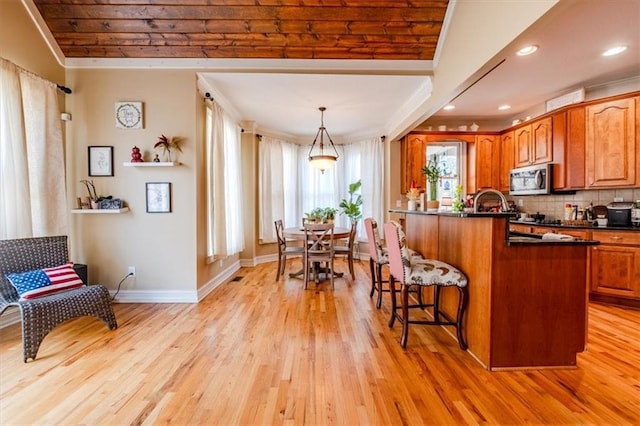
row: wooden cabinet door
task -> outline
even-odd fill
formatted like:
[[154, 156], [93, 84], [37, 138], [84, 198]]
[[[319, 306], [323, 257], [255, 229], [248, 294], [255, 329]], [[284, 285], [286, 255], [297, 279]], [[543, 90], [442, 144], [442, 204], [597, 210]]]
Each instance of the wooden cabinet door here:
[[531, 165], [531, 155], [530, 150], [532, 134], [531, 131], [531, 125], [527, 125], [514, 130], [514, 157], [515, 167], [523, 167]]
[[637, 97], [611, 101], [586, 107], [586, 114], [587, 118], [586, 137], [587, 151], [586, 156], [587, 188], [630, 186], [634, 186], [636, 182], [636, 105]]
[[476, 177], [476, 190], [492, 188], [496, 189], [499, 185], [499, 173], [500, 147], [498, 141], [498, 137], [493, 135], [478, 135], [475, 142], [476, 156], [476, 162], [475, 160], [476, 169], [475, 173]]
[[536, 121], [531, 124], [531, 145], [529, 151], [531, 164], [537, 164], [549, 162], [553, 160], [552, 153], [552, 121], [551, 117], [546, 117], [546, 118]]
[[585, 129], [586, 123], [584, 107], [576, 107], [552, 116], [552, 127], [554, 170], [553, 181], [553, 188], [556, 190], [573, 190], [585, 188]]
[[424, 135], [415, 135], [409, 134], [403, 139], [401, 149], [401, 163], [403, 168], [401, 170], [401, 193], [406, 194], [411, 186], [411, 183], [414, 182], [416, 187], [423, 191], [426, 189], [426, 178], [421, 169], [426, 165], [426, 139]]
[[606, 245], [600, 245], [591, 248], [591, 291], [606, 295], [636, 298], [640, 297], [640, 248], [624, 246]]
[[498, 189], [503, 192], [508, 192], [510, 188], [510, 170], [514, 168], [514, 131], [510, 131], [500, 136], [500, 159], [501, 157], [499, 172], [499, 179], [498, 177], [499, 184]]

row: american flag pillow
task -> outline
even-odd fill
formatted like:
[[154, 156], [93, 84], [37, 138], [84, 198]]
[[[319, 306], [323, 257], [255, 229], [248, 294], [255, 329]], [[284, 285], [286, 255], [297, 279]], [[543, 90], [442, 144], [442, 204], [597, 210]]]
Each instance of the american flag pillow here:
[[20, 300], [28, 300], [83, 286], [83, 282], [73, 269], [73, 263], [69, 262], [64, 265], [21, 273], [17, 273], [7, 274], [6, 277], [16, 289], [20, 296]]

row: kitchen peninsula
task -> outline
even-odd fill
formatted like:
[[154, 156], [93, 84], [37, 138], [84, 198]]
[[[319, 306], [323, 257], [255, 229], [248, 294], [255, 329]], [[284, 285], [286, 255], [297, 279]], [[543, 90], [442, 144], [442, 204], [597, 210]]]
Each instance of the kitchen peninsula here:
[[[435, 213], [393, 209], [389, 213], [402, 214], [408, 246], [427, 257], [441, 260], [460, 268], [469, 278], [469, 302], [463, 326], [470, 353], [489, 370], [558, 367], [576, 367], [576, 354], [585, 350], [587, 330], [587, 279], [586, 274], [587, 248], [596, 242], [576, 240], [566, 241], [509, 236], [509, 221], [516, 214], [506, 213]], [[445, 288], [441, 297], [444, 310], [455, 317], [458, 294]]]

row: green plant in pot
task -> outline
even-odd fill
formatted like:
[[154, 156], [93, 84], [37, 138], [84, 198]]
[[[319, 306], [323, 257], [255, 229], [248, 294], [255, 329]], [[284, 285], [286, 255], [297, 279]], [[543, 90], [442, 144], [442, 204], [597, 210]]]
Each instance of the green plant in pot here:
[[437, 185], [438, 181], [443, 174], [443, 170], [437, 164], [435, 156], [433, 156], [422, 169], [423, 174], [425, 175], [428, 182], [429, 190], [429, 200], [427, 203], [427, 209], [429, 210], [438, 209], [439, 203], [437, 200]]
[[360, 179], [359, 180], [350, 184], [348, 189], [349, 197], [348, 199], [342, 199], [339, 205], [342, 213], [349, 217], [352, 222], [356, 222], [362, 217], [362, 213], [361, 209], [363, 202], [361, 194], [355, 194], [360, 189], [362, 184]]
[[315, 208], [310, 212], [304, 214], [307, 218], [309, 222], [314, 223], [322, 223], [322, 222], [324, 218], [324, 209], [319, 207]]
[[327, 223], [333, 223], [335, 219], [335, 216], [338, 211], [337, 209], [330, 207], [325, 207], [323, 211], [323, 221]]

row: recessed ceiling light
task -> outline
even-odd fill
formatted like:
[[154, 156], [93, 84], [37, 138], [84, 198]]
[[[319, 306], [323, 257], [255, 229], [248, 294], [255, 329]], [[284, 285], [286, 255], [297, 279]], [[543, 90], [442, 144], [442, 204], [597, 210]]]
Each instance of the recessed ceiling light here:
[[442, 109], [449, 111], [447, 110], [451, 110], [455, 109], [455, 106], [451, 104], [447, 105]]
[[530, 46], [526, 46], [517, 51], [517, 55], [520, 56], [524, 56], [529, 55], [537, 51], [538, 50], [538, 46], [536, 45], [528, 45]]
[[505, 104], [500, 106], [499, 105], [498, 110], [507, 110], [511, 108], [511, 106], [507, 104]]
[[621, 53], [627, 49], [627, 46], [616, 46], [611, 48], [610, 48], [603, 52], [602, 55], [603, 56], [612, 56]]

